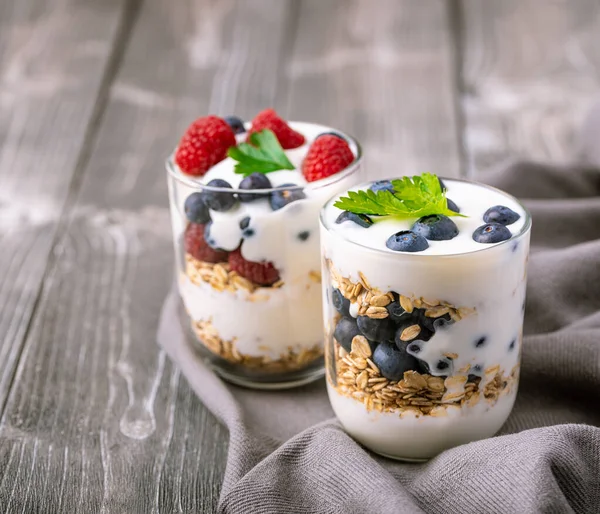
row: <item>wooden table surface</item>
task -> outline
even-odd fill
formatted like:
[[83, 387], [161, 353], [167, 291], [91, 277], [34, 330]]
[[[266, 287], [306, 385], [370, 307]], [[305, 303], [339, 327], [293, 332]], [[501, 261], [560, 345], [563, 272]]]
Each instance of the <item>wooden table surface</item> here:
[[444, 175], [485, 176], [486, 171], [515, 157], [563, 161], [575, 155], [574, 136], [585, 112], [600, 88], [600, 3], [596, 0], [167, 0], [0, 0], [0, 511], [5, 512], [114, 512], [118, 513], [209, 512], [215, 511], [227, 453], [227, 433], [195, 397], [185, 380], [155, 343], [158, 314], [171, 281], [172, 252], [163, 161], [191, 119], [206, 113], [237, 114], [248, 119], [265, 106], [273, 106], [287, 118], [326, 123], [355, 134], [364, 144], [367, 171], [373, 176], [429, 171]]

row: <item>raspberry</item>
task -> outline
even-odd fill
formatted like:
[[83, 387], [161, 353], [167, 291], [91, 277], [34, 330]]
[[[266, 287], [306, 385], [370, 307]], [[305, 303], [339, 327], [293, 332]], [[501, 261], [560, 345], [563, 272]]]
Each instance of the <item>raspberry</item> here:
[[271, 109], [266, 109], [261, 112], [252, 120], [251, 127], [248, 136], [254, 132], [259, 132], [265, 129], [269, 129], [273, 131], [283, 149], [291, 149], [299, 147], [303, 145], [305, 141], [304, 136], [290, 128], [286, 121], [279, 117], [275, 110]]
[[185, 231], [184, 238], [184, 243], [185, 251], [200, 261], [212, 263], [224, 262], [227, 261], [228, 253], [224, 251], [216, 250], [210, 247], [204, 238], [205, 225], [193, 223], [189, 223]]
[[304, 160], [302, 166], [302, 173], [308, 182], [313, 182], [330, 176], [344, 169], [353, 162], [354, 156], [347, 142], [342, 138], [332, 135], [321, 135], [312, 143]]
[[221, 118], [212, 115], [197, 119], [186, 130], [175, 153], [175, 162], [184, 173], [196, 176], [204, 175], [210, 168], [225, 158], [229, 147], [237, 145], [234, 133], [230, 126]]
[[264, 286], [268, 286], [273, 284], [279, 280], [279, 272], [271, 262], [254, 262], [244, 259], [241, 253], [241, 249], [234, 250], [229, 255], [229, 263], [231, 271], [235, 271], [245, 278], [258, 285]]

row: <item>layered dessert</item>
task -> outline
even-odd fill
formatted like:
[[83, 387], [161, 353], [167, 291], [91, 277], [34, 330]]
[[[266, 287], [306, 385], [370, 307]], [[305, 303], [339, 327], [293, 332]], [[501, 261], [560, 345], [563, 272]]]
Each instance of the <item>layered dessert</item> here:
[[331, 405], [347, 432], [376, 453], [400, 459], [427, 459], [447, 448], [494, 435], [508, 417], [514, 403], [518, 384], [530, 226], [530, 216], [516, 199], [500, 191], [480, 184], [425, 175], [363, 184], [338, 195], [326, 204], [320, 217], [324, 276], [323, 286], [326, 339], [327, 384]]
[[258, 114], [249, 124], [233, 116], [222, 118], [208, 116], [197, 120], [188, 128], [168, 165], [174, 239], [179, 262], [178, 283], [182, 302], [197, 342], [226, 378], [243, 383], [301, 381], [305, 371], [322, 371], [323, 339], [322, 333], [318, 217], [319, 209], [328, 198], [356, 182], [355, 174], [359, 166], [359, 147], [352, 138], [329, 127], [309, 123], [285, 122], [270, 108]]

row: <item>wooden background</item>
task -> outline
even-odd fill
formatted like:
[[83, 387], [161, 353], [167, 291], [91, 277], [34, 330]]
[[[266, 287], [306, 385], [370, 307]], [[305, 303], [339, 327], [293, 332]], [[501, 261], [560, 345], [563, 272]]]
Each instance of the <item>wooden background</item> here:
[[103, 512], [134, 513], [215, 511], [227, 450], [227, 433], [198, 401], [182, 377], [156, 345], [154, 337], [160, 306], [171, 280], [171, 248], [163, 161], [190, 120], [205, 113], [235, 113], [247, 118], [271, 105], [288, 118], [327, 123], [355, 134], [365, 145], [367, 171], [373, 176], [427, 171], [484, 178], [486, 171], [516, 157], [563, 161], [575, 156], [574, 136], [585, 111], [600, 90], [600, 1], [591, 0], [176, 0], [0, 0], [0, 511], [5, 512]]

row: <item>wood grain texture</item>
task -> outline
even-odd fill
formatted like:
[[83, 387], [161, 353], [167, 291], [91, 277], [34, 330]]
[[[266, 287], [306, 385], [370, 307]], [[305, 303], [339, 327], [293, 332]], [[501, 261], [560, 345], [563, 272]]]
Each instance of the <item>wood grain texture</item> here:
[[462, 44], [462, 102], [466, 120], [465, 141], [471, 173], [482, 172], [515, 157], [561, 162], [571, 158], [575, 149], [573, 140], [587, 110], [598, 95], [600, 83], [600, 3], [596, 0], [565, 1], [515, 0], [496, 2], [481, 0], [462, 0], [461, 5], [460, 28]]
[[334, 125], [356, 136], [364, 144], [365, 166], [369, 178], [419, 173], [427, 171], [446, 176], [458, 176], [461, 169], [454, 89], [455, 81], [452, 37], [447, 3], [443, 1], [379, 0], [375, 9], [371, 0], [306, 0], [298, 3], [298, 22], [295, 41], [290, 60], [286, 66], [289, 88], [286, 101], [290, 115], [295, 118], [300, 117]]
[[277, 0], [177, 2], [177, 9], [167, 2], [149, 0], [143, 3], [110, 96], [73, 210], [67, 215], [64, 233], [55, 246], [53, 258], [0, 426], [0, 499], [8, 510], [74, 512], [210, 512], [215, 509], [226, 458], [226, 430], [208, 413], [154, 341], [161, 305], [171, 283], [173, 264], [164, 161], [188, 123], [203, 112], [252, 114], [274, 101], [278, 82], [278, 63], [286, 40], [289, 3]]
[[69, 196], [73, 177], [77, 175], [79, 163], [95, 118], [95, 109], [111, 59], [124, 6], [123, 0], [107, 0], [101, 8], [74, 0], [21, 0], [17, 2], [0, 2], [0, 249], [0, 378], [0, 413], [4, 404], [40, 288], [60, 216]]

